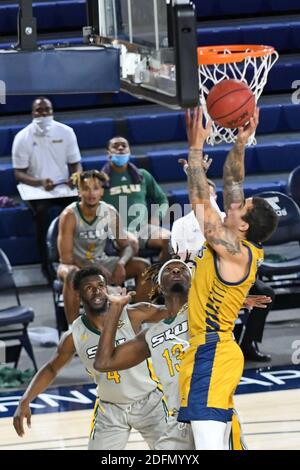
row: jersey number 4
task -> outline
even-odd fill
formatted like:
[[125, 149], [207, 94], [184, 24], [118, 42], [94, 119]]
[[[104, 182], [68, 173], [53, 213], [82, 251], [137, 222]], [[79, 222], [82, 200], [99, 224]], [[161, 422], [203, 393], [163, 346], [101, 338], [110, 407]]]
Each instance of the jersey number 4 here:
[[118, 372], [116, 371], [112, 371], [114, 372], [108, 372], [107, 375], [107, 379], [110, 380], [114, 380], [116, 384], [120, 383], [120, 376]]

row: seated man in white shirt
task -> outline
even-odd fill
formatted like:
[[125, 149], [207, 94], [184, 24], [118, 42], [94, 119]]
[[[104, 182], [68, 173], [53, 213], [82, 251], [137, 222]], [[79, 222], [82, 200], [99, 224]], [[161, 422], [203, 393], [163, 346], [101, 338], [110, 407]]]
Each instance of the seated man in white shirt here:
[[[183, 261], [186, 257], [187, 250], [191, 254], [191, 258], [193, 258], [199, 250], [205, 241], [205, 238], [203, 233], [196, 218], [193, 209], [187, 215], [174, 221], [171, 233], [171, 244], [174, 252], [178, 254]], [[215, 183], [208, 179], [208, 182], [210, 190], [210, 197], [211, 203], [221, 216], [223, 218], [225, 217], [225, 213], [220, 211], [219, 207], [216, 202], [217, 196]], [[184, 171], [186, 171], [187, 163], [185, 160], [180, 159], [179, 161], [183, 166]], [[209, 164], [210, 167], [211, 160]]]
[[[82, 172], [80, 152], [75, 134], [72, 128], [53, 119], [53, 109], [51, 101], [43, 97], [39, 97], [32, 104], [32, 122], [19, 132], [14, 139], [12, 149], [12, 160], [16, 181], [35, 187], [41, 187], [50, 192], [58, 183], [63, 181], [72, 187], [71, 176], [74, 172]], [[46, 236], [48, 225], [48, 210], [54, 206], [58, 206], [62, 209], [71, 203], [73, 199], [69, 198], [44, 199], [28, 201], [29, 206], [33, 212], [36, 224], [38, 246], [42, 264], [42, 270], [47, 276], [47, 261]]]

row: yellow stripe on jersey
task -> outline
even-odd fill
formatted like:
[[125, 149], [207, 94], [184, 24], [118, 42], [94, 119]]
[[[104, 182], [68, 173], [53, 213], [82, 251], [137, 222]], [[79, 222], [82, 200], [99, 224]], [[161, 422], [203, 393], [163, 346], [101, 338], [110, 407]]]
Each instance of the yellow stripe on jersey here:
[[163, 388], [157, 376], [153, 367], [153, 364], [151, 359], [147, 359], [146, 361], [149, 372], [150, 378], [157, 384], [157, 388], [162, 392], [163, 392]]
[[224, 281], [221, 277], [218, 271], [216, 252], [206, 243], [196, 259], [196, 265], [193, 276], [188, 302], [188, 317], [190, 334], [191, 338], [205, 332], [228, 332], [233, 330], [235, 321], [247, 295], [256, 278], [257, 268], [259, 264], [263, 261], [263, 249], [246, 240], [242, 240], [243, 245], [247, 247], [249, 251], [249, 269], [244, 279], [237, 283], [232, 283]]
[[170, 414], [167, 402], [162, 385], [159, 380], [155, 372], [151, 358], [150, 358], [146, 360], [149, 372], [151, 378], [157, 385], [157, 389], [163, 394], [162, 399], [162, 403], [166, 417], [167, 418]]
[[93, 416], [90, 429], [90, 433], [89, 438], [92, 439], [94, 438], [94, 431], [96, 419], [99, 406], [99, 399], [97, 398], [95, 402], [93, 413]]

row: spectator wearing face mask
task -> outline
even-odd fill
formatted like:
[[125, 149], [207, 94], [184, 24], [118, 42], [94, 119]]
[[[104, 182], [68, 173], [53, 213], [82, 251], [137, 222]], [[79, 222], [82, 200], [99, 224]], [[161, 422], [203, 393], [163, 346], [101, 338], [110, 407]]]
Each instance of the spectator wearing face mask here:
[[[65, 182], [72, 187], [71, 174], [82, 171], [80, 151], [74, 131], [68, 126], [53, 120], [53, 109], [51, 101], [43, 97], [38, 97], [32, 104], [32, 122], [18, 133], [15, 137], [12, 148], [12, 160], [16, 181], [35, 187], [40, 187], [47, 191], [51, 191], [59, 183]], [[66, 198], [44, 199], [27, 201], [29, 206], [33, 212], [36, 224], [38, 246], [40, 253], [43, 273], [48, 277], [47, 264], [46, 236], [48, 225], [48, 212], [51, 207], [58, 206], [63, 209], [72, 202], [71, 197]]]
[[[130, 161], [131, 155], [131, 151], [128, 141], [122, 137], [115, 137], [108, 141], [107, 147], [109, 162], [101, 169], [109, 176], [109, 181], [105, 189], [103, 200], [107, 203], [115, 207], [119, 213], [128, 232], [132, 234], [138, 239], [140, 249], [149, 248], [160, 249], [160, 260], [169, 259], [168, 247], [170, 231], [160, 226], [161, 219], [165, 216], [169, 208], [168, 200], [166, 195], [149, 172], [144, 169], [139, 169]], [[151, 210], [149, 214], [149, 207]]]

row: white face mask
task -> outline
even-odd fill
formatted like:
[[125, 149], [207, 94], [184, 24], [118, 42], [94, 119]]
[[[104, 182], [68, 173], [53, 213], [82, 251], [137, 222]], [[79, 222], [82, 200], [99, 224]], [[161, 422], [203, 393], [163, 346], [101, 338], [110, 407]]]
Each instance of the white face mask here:
[[52, 116], [38, 117], [33, 119], [34, 131], [37, 134], [42, 136], [48, 134], [51, 128], [53, 120], [53, 116], [51, 115]]

